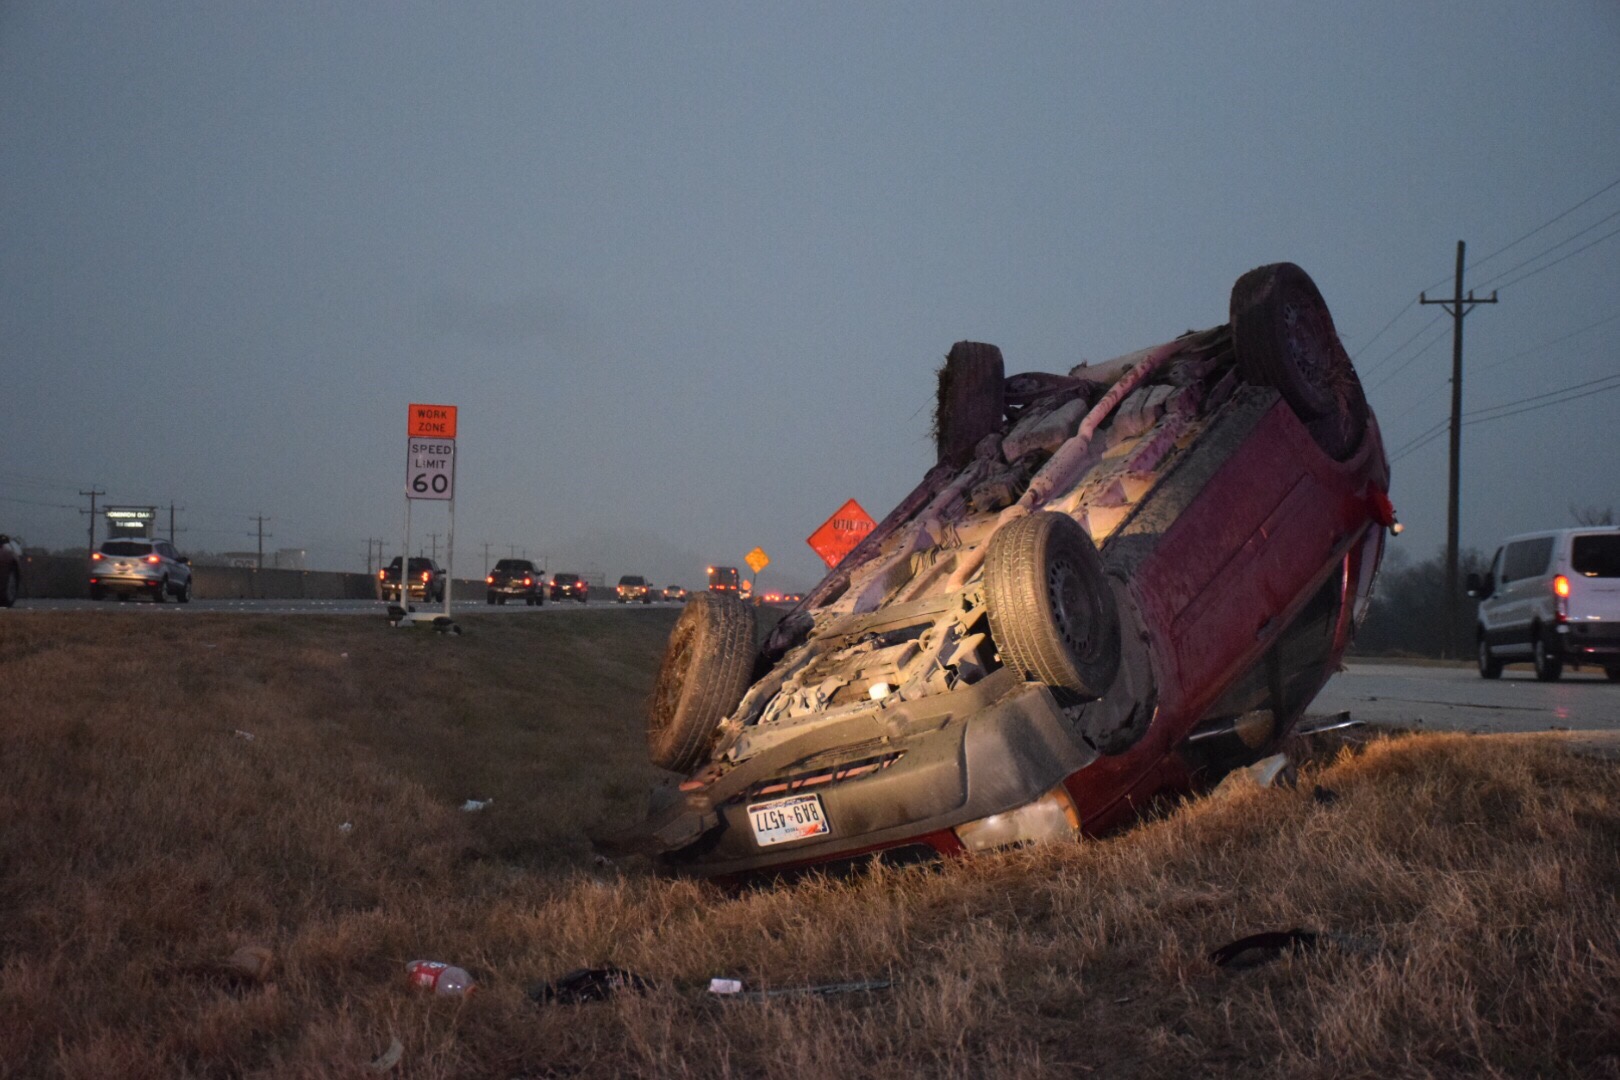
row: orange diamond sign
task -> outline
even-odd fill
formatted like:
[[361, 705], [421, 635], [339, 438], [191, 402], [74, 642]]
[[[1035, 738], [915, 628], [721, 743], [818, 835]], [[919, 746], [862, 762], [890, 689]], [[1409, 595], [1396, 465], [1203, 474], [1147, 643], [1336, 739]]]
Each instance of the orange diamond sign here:
[[830, 568], [836, 567], [875, 527], [875, 522], [855, 499], [850, 499], [832, 516], [807, 538], [807, 542]]

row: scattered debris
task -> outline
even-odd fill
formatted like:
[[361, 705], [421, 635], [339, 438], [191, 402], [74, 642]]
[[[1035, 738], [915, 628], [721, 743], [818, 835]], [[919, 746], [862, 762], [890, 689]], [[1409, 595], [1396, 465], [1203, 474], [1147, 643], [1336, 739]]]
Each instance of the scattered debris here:
[[1256, 967], [1275, 960], [1285, 952], [1301, 953], [1318, 947], [1320, 936], [1317, 932], [1301, 929], [1278, 932], [1274, 931], [1258, 933], [1244, 937], [1213, 950], [1208, 957], [1218, 967], [1241, 969]]
[[712, 994], [727, 995], [740, 993], [743, 989], [743, 984], [741, 980], [716, 977], [709, 980], [708, 992]]
[[477, 812], [483, 810], [493, 803], [493, 798], [481, 800], [469, 798], [461, 805], [460, 809], [465, 812]]
[[1213, 799], [1224, 799], [1245, 788], [1295, 787], [1297, 781], [1297, 771], [1287, 756], [1283, 754], [1274, 754], [1243, 768], [1236, 769], [1226, 775], [1210, 794]]
[[346, 821], [339, 825], [339, 832], [346, 834], [350, 833], [353, 829], [353, 822]]
[[412, 987], [430, 990], [441, 996], [470, 996], [476, 988], [472, 977], [464, 968], [439, 961], [415, 960], [405, 965], [409, 983]]
[[241, 729], [236, 729], [233, 733], [236, 737], [249, 742], [253, 742], [256, 738], [255, 734]]
[[603, 854], [597, 854], [594, 858], [594, 863], [597, 867], [604, 868], [615, 868], [617, 865], [614, 860]]
[[830, 996], [854, 993], [865, 993], [888, 989], [893, 985], [891, 980], [884, 979], [794, 987], [789, 987], [766, 990], [741, 990], [725, 995], [731, 1000], [759, 1001], [785, 997]]
[[1349, 711], [1341, 711], [1328, 716], [1312, 718], [1295, 729], [1295, 734], [1302, 736], [1311, 736], [1338, 730], [1365, 726], [1365, 722], [1352, 717]]
[[268, 947], [248, 945], [236, 949], [225, 963], [225, 968], [231, 973], [245, 981], [260, 984], [268, 982], [274, 965], [273, 953]]
[[643, 993], [656, 988], [656, 984], [642, 976], [614, 967], [573, 970], [554, 982], [533, 987], [527, 995], [537, 1003], [579, 1004], [604, 1001], [622, 991]]
[[1317, 803], [1323, 805], [1331, 805], [1339, 799], [1338, 793], [1319, 784], [1314, 787], [1312, 794], [1313, 800]]
[[385, 1051], [366, 1066], [369, 1071], [381, 1074], [390, 1072], [398, 1065], [402, 1058], [404, 1050], [403, 1045], [397, 1037], [391, 1039], [390, 1045]]

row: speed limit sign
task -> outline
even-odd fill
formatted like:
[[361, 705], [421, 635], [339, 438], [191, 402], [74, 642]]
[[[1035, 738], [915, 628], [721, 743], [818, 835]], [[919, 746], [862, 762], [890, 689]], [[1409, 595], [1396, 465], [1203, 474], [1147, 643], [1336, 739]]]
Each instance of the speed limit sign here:
[[455, 439], [409, 438], [408, 443], [408, 455], [406, 493], [409, 499], [450, 500], [454, 497], [455, 452]]

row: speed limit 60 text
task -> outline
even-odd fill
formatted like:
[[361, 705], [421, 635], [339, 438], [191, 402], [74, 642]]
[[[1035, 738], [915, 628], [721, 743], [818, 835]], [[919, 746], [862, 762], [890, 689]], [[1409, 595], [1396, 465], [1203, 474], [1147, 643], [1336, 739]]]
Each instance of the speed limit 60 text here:
[[451, 500], [454, 493], [455, 458], [455, 441], [443, 439], [408, 439], [406, 496], [412, 499]]

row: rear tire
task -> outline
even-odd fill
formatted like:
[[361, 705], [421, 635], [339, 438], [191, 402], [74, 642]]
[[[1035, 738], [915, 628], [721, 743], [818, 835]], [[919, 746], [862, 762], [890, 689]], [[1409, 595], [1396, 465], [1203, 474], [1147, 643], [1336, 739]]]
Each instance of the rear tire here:
[[93, 585], [89, 587], [89, 599], [93, 602], [99, 602], [104, 599], [105, 593], [101, 586], [97, 585]]
[[953, 345], [939, 374], [936, 400], [935, 431], [938, 461], [961, 467], [973, 459], [975, 447], [987, 436], [1002, 430], [1005, 402], [1004, 360], [998, 347], [989, 344], [963, 341]]
[[1503, 661], [1495, 657], [1491, 650], [1487, 640], [1481, 635], [1478, 642], [1478, 665], [1479, 673], [1482, 678], [1495, 680], [1499, 678], [1503, 669]]
[[1539, 681], [1548, 682], [1556, 681], [1561, 677], [1563, 666], [1563, 659], [1555, 650], [1548, 647], [1546, 636], [1538, 627], [1533, 646], [1533, 659], [1535, 675]]
[[169, 587], [168, 577], [164, 577], [158, 582], [153, 594], [154, 602], [160, 604], [166, 603], [168, 599]]
[[739, 705], [751, 680], [755, 650], [755, 611], [737, 599], [708, 594], [687, 604], [671, 633], [649, 705], [647, 733], [649, 756], [654, 765], [679, 773], [689, 773], [706, 758], [718, 725]]
[[20, 576], [18, 571], [13, 568], [7, 571], [3, 584], [0, 584], [0, 607], [9, 608], [14, 605], [20, 593]]
[[486, 595], [486, 604], [492, 606], [497, 603], [497, 598], [496, 594], [492, 592], [488, 592]]
[[1620, 665], [1610, 665], [1605, 668], [1605, 674], [1608, 681], [1613, 682], [1620, 682]]
[[1005, 665], [1060, 692], [1060, 697], [1091, 698], [1102, 696], [1117, 675], [1122, 651], [1118, 610], [1098, 552], [1086, 532], [1067, 514], [1040, 511], [1006, 524], [992, 536], [985, 559], [984, 582], [991, 632]]
[[1259, 267], [1241, 276], [1233, 286], [1229, 310], [1239, 373], [1248, 383], [1276, 388], [1326, 454], [1343, 461], [1359, 445], [1367, 423], [1368, 408], [1352, 364], [1340, 341], [1327, 307], [1310, 276], [1294, 263], [1280, 263]]

